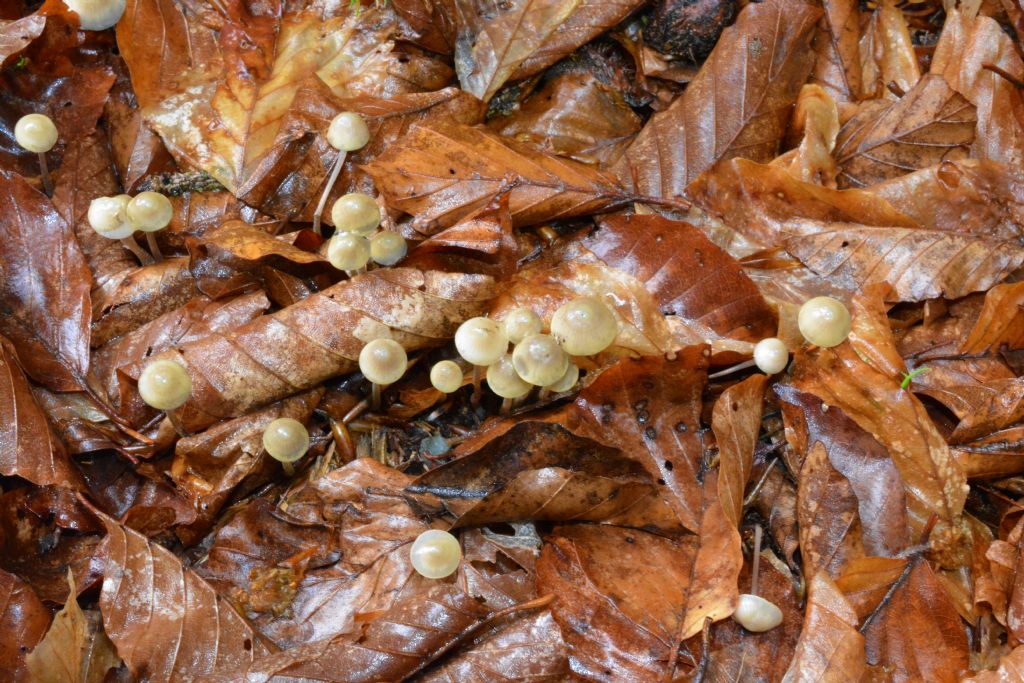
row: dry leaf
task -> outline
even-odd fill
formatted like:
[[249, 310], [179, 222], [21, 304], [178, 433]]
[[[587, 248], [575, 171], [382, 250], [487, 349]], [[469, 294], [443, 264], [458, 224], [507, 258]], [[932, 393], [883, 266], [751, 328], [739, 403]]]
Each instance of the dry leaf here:
[[814, 42], [816, 58], [811, 80], [818, 83], [838, 102], [855, 102], [862, 98], [862, 71], [859, 40], [861, 28], [861, 15], [859, 2], [855, 0], [825, 0], [823, 4], [824, 14], [824, 26], [820, 28]]

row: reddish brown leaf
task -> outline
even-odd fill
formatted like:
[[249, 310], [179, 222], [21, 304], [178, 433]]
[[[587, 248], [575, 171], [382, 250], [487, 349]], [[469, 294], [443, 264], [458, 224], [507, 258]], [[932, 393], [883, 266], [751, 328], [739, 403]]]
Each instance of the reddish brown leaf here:
[[856, 498], [849, 481], [830, 464], [827, 450], [821, 442], [816, 442], [806, 453], [799, 475], [797, 506], [801, 554], [806, 572], [816, 575], [838, 576], [847, 564], [864, 555]]
[[977, 320], [965, 339], [959, 345], [959, 352], [965, 354], [977, 354], [996, 349], [1004, 345], [1011, 349], [1024, 348], [1024, 283], [1017, 283], [997, 285], [986, 293], [983, 307]]
[[236, 672], [257, 658], [270, 653], [273, 649], [214, 590], [168, 550], [105, 516], [101, 517], [108, 534], [104, 547], [105, 566], [100, 606], [106, 631], [133, 675], [153, 681], [174, 681], [206, 674]]
[[52, 484], [78, 487], [82, 486], [82, 478], [70, 460], [63, 444], [54, 436], [45, 414], [33, 396], [30, 385], [19, 364], [17, 356], [8, 341], [0, 336], [0, 474], [8, 476], [19, 476], [38, 485]]
[[7, 207], [0, 218], [0, 290], [4, 305], [4, 314], [0, 319], [0, 331], [12, 341], [29, 375], [39, 382], [57, 391], [77, 390], [82, 387], [89, 367], [90, 275], [72, 228], [61, 217], [45, 195], [31, 188], [21, 177], [9, 172], [0, 172], [0, 203]]
[[50, 624], [51, 616], [49, 611], [26, 583], [13, 574], [0, 570], [0, 602], [4, 606], [0, 613], [0, 632], [4, 637], [0, 645], [0, 672], [7, 679], [15, 683], [32, 681], [26, 666], [26, 655], [44, 636]]
[[768, 377], [758, 374], [728, 388], [715, 403], [712, 416], [712, 426], [719, 449], [720, 468], [717, 491], [726, 519], [733, 525], [738, 527], [742, 518], [746, 487], [752, 469], [754, 453], [761, 427], [764, 393]]
[[488, 203], [500, 192], [510, 190], [510, 208], [516, 227], [597, 212], [620, 206], [634, 199], [635, 195], [623, 189], [613, 176], [574, 161], [539, 153], [531, 147], [503, 138], [485, 130], [461, 125], [435, 123], [430, 126], [415, 126], [404, 140], [375, 159], [366, 169], [389, 206], [414, 215], [413, 226], [429, 235], [451, 225]]
[[820, 10], [800, 2], [769, 1], [749, 4], [741, 13], [735, 24], [726, 30], [697, 76], [668, 110], [654, 114], [614, 170], [624, 184], [647, 196], [679, 199], [689, 183], [719, 160], [740, 157], [768, 162], [776, 154], [791, 107], [812, 66], [813, 54], [808, 48]]
[[1024, 679], [1024, 646], [1018, 646], [1008, 655], [1000, 659], [998, 668], [992, 671], [982, 671], [960, 679], [965, 683], [1014, 683]]
[[[190, 372], [193, 389], [189, 401], [175, 413], [186, 429], [199, 430], [223, 418], [237, 417], [252, 409], [315, 386], [332, 377], [355, 371], [360, 350], [368, 340], [384, 337], [394, 338], [409, 351], [436, 346], [450, 339], [461, 322], [480, 313], [493, 296], [494, 282], [490, 277], [393, 268], [375, 270], [329, 288], [272, 315], [265, 315], [229, 331], [217, 332], [156, 356], [175, 360]], [[135, 380], [142, 369], [137, 365], [125, 372]]]
[[861, 16], [859, 4], [856, 0], [825, 0], [823, 4], [824, 14], [823, 23], [814, 42], [816, 60], [811, 80], [818, 83], [838, 102], [857, 102], [862, 96], [862, 71], [859, 41], [861, 26]]
[[961, 444], [1011, 426], [1024, 418], [1024, 380], [1019, 378], [1001, 361], [994, 359], [958, 360], [940, 360], [930, 361], [923, 372], [915, 377], [912, 386], [915, 392], [929, 396], [946, 406], [960, 420], [953, 432], [946, 439], [952, 444]]
[[833, 582], [825, 573], [818, 573], [809, 586], [809, 601], [804, 625], [794, 658], [783, 680], [787, 683], [818, 681], [829, 683], [858, 680], [866, 673], [865, 639], [857, 630], [857, 617], [852, 608]]
[[893, 178], [946, 161], [955, 161], [966, 157], [975, 136], [976, 113], [973, 105], [951, 88], [941, 76], [928, 74], [896, 102], [884, 109], [869, 108], [849, 119], [840, 131], [835, 151], [836, 160], [841, 169], [839, 180], [841, 186], [862, 187]]

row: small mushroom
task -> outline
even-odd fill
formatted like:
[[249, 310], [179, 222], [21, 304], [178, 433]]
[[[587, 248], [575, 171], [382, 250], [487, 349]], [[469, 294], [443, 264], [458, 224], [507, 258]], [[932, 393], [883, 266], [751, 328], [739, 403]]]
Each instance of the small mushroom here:
[[574, 356], [588, 356], [598, 354], [612, 344], [618, 333], [618, 325], [615, 315], [606, 303], [595, 297], [581, 297], [564, 304], [555, 313], [551, 322], [551, 333], [559, 342], [567, 353]]
[[462, 558], [461, 546], [457, 538], [449, 532], [437, 529], [431, 529], [421, 533], [412, 544], [410, 551], [411, 564], [416, 572], [429, 579], [439, 579], [447, 577], [457, 570]]
[[359, 367], [364, 376], [372, 383], [372, 392], [371, 405], [376, 411], [380, 406], [380, 387], [389, 385], [399, 380], [405, 373], [408, 363], [407, 354], [403, 347], [395, 341], [390, 339], [376, 339], [365, 345], [359, 354]]
[[369, 130], [364, 120], [359, 114], [352, 112], [341, 112], [333, 118], [328, 128], [326, 135], [327, 143], [339, 151], [332, 167], [328, 181], [313, 216], [313, 229], [318, 235], [321, 231], [321, 219], [327, 200], [344, 164], [347, 153], [361, 149], [368, 143], [370, 136]]
[[48, 116], [41, 114], [30, 114], [20, 118], [15, 125], [15, 139], [19, 146], [38, 155], [43, 184], [47, 195], [52, 195], [53, 187], [48, 168], [45, 153], [51, 150], [58, 140], [58, 132], [54, 123]]
[[459, 365], [453, 361], [449, 360], [442, 360], [437, 363], [431, 368], [430, 377], [430, 381], [434, 388], [443, 393], [448, 394], [454, 393], [461, 387], [463, 380], [463, 372]]
[[809, 343], [826, 348], [837, 346], [847, 339], [851, 331], [851, 316], [845, 305], [836, 299], [826, 296], [819, 296], [809, 300], [802, 305], [798, 314], [798, 326], [801, 333]]

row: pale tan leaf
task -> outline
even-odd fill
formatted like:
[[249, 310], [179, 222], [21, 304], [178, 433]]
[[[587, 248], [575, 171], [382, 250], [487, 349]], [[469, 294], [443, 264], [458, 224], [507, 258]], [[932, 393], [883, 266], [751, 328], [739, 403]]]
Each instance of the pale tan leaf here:
[[823, 571], [813, 578], [809, 588], [809, 600], [804, 624], [793, 660], [783, 679], [784, 683], [844, 683], [848, 681], [858, 681], [867, 669], [864, 637], [857, 631], [858, 619], [852, 608], [835, 584]]
[[738, 526], [741, 520], [746, 489], [752, 466], [754, 453], [760, 431], [765, 387], [768, 379], [765, 375], [757, 374], [727, 389], [715, 403], [712, 416], [712, 426], [719, 448], [720, 470], [718, 482], [718, 494], [725, 517], [733, 526]]

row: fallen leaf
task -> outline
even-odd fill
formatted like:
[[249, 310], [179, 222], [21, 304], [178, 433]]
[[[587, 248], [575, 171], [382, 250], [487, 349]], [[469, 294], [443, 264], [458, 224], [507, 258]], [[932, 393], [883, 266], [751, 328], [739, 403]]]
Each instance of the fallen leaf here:
[[1016, 239], [992, 239], [983, 234], [967, 234], [920, 228], [880, 227], [849, 223], [827, 223], [795, 219], [788, 224], [792, 232], [785, 240], [785, 248], [818, 275], [854, 291], [882, 281], [891, 285], [898, 301], [921, 301], [940, 297], [959, 298], [976, 291], [983, 291], [1002, 281], [1024, 262], [1024, 250]]
[[860, 40], [860, 50], [862, 69], [863, 96], [892, 99], [897, 97], [890, 89], [890, 82], [900, 91], [907, 93], [916, 85], [921, 77], [921, 70], [914, 48], [907, 21], [901, 8], [892, 0], [883, 0], [878, 3]]
[[797, 501], [797, 512], [800, 535], [800, 547], [805, 570], [814, 575], [838, 576], [846, 565], [864, 555], [856, 496], [849, 482], [830, 463], [827, 450], [821, 442], [816, 442], [807, 452], [800, 471]]
[[857, 631], [858, 619], [852, 608], [831, 579], [825, 573], [817, 573], [809, 586], [809, 600], [803, 629], [790, 667], [783, 679], [787, 683], [806, 681], [840, 682], [860, 679], [866, 673], [865, 638]]
[[[174, 412], [185, 429], [199, 431], [220, 419], [240, 416], [252, 409], [315, 386], [332, 377], [356, 371], [359, 352], [368, 340], [385, 337], [395, 339], [409, 351], [438, 345], [450, 339], [461, 322], [480, 313], [493, 296], [494, 284], [490, 277], [393, 268], [375, 270], [340, 283], [273, 314], [261, 316], [234, 329], [216, 332], [153, 357], [173, 359], [189, 371], [193, 389], [188, 402]], [[137, 364], [124, 373], [136, 380], [142, 368]]]
[[1008, 655], [1000, 659], [998, 668], [993, 671], [981, 671], [962, 678], [961, 681], [968, 683], [1014, 683], [1024, 678], [1024, 646], [1018, 646]]
[[17, 682], [30, 680], [25, 655], [43, 639], [50, 624], [51, 616], [49, 611], [26, 583], [13, 574], [0, 570], [0, 595], [2, 599], [3, 608], [0, 612], [0, 631], [6, 635], [0, 648], [0, 671], [11, 680]]
[[153, 681], [174, 681], [206, 674], [237, 672], [254, 660], [271, 652], [273, 648], [205, 582], [168, 550], [101, 514], [100, 518], [107, 531], [103, 554], [106, 563], [102, 590], [99, 603], [106, 632], [133, 675]]
[[1011, 349], [1024, 348], [1024, 287], [1024, 283], [1009, 283], [994, 286], [986, 293], [982, 310], [973, 327], [959, 346], [958, 351], [963, 354], [979, 354], [998, 349], [1004, 345]]
[[844, 186], [863, 187], [935, 165], [944, 161], [957, 161], [967, 156], [975, 135], [976, 114], [973, 105], [951, 88], [941, 76], [930, 74], [924, 77], [906, 94], [887, 108], [879, 110], [870, 108], [848, 120], [840, 131], [835, 152], [836, 160], [840, 168], [840, 184]]
[[4, 65], [7, 60], [16, 55], [41, 34], [45, 26], [46, 20], [45, 16], [38, 14], [32, 14], [21, 19], [0, 21], [0, 66]]
[[857, 102], [862, 96], [862, 71], [859, 40], [861, 27], [861, 15], [859, 3], [855, 0], [825, 0], [823, 4], [824, 14], [824, 26], [819, 29], [814, 41], [816, 60], [810, 81], [819, 83], [837, 102]]
[[813, 64], [813, 55], [807, 48], [821, 10], [799, 2], [769, 1], [752, 3], [741, 12], [735, 24], [725, 30], [717, 45], [685, 92], [665, 111], [654, 114], [613, 170], [627, 187], [634, 188], [639, 194], [666, 199], [682, 199], [685, 187], [700, 174], [722, 159], [741, 157], [768, 162], [777, 151], [791, 107]]
[[946, 437], [950, 444], [961, 444], [1011, 426], [1024, 418], [1024, 380], [1019, 379], [1004, 363], [995, 359], [959, 360], [935, 360], [922, 367], [927, 368], [913, 380], [913, 388], [916, 393], [927, 395], [945, 405], [959, 420], [953, 432]]
[[764, 394], [768, 378], [764, 375], [757, 374], [726, 389], [715, 403], [712, 416], [712, 426], [719, 449], [719, 461], [718, 496], [721, 501], [724, 515], [731, 524], [738, 527], [742, 519], [745, 494], [753, 463], [754, 453], [761, 427]]
[[7, 476], [19, 476], [38, 485], [54, 484], [81, 488], [82, 482], [81, 476], [72, 463], [63, 444], [54, 435], [46, 415], [34, 398], [30, 385], [22, 370], [13, 348], [6, 339], [0, 337], [0, 474]]
[[73, 575], [69, 572], [68, 580], [70, 587], [69, 598], [64, 607], [55, 615], [46, 635], [26, 657], [26, 664], [35, 682], [42, 683], [101, 683], [109, 670], [118, 666], [120, 661], [96, 614], [87, 614], [82, 611], [77, 601]]
[[14, 344], [29, 376], [48, 387], [58, 391], [78, 390], [84, 387], [89, 366], [90, 275], [72, 228], [61, 217], [45, 195], [31, 188], [23, 178], [9, 172], [0, 172], [0, 201], [9, 208], [0, 219], [0, 288], [4, 303], [4, 314], [0, 319], [0, 330]]
[[488, 203], [498, 194], [507, 190], [514, 224], [521, 226], [608, 210], [632, 201], [637, 196], [621, 188], [613, 176], [574, 161], [539, 153], [532, 148], [481, 129], [454, 124], [436, 123], [430, 126], [415, 126], [401, 143], [378, 156], [366, 169], [389, 206], [414, 215], [413, 227], [429, 235], [450, 226]]

